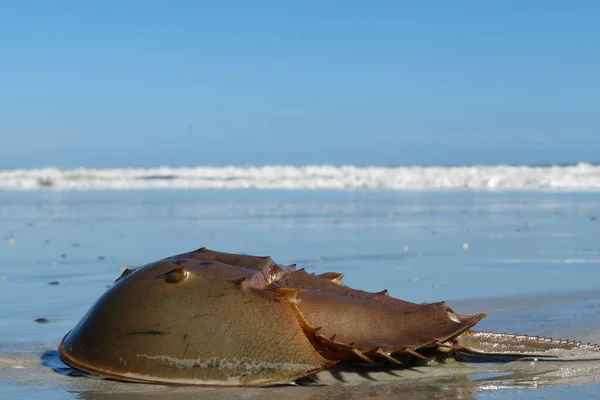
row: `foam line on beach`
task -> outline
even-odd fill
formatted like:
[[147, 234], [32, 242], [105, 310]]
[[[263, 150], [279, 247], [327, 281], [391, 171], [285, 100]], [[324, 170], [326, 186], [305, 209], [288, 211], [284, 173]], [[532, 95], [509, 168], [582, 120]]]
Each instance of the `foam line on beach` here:
[[492, 191], [513, 190], [582, 191], [600, 191], [600, 165], [582, 163], [574, 165], [539, 166], [511, 166], [507, 165], [485, 166], [428, 166], [383, 167], [341, 166], [320, 165], [316, 166], [288, 166], [278, 165], [254, 167], [209, 167], [205, 166], [184, 168], [161, 167], [153, 168], [92, 169], [88, 168], [68, 169], [53, 168], [0, 170], [0, 189], [118, 190], [145, 189], [310, 189], [314, 190], [373, 189], [404, 190], [487, 190]]

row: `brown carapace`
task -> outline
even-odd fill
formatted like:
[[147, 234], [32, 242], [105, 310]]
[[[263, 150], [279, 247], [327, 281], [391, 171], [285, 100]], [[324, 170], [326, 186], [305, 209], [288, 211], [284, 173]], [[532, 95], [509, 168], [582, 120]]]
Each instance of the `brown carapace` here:
[[578, 353], [600, 357], [600, 348], [596, 345], [526, 336], [476, 332], [470, 329], [486, 314], [462, 315], [454, 312], [443, 303], [417, 304], [390, 297], [386, 291], [371, 293], [344, 286], [340, 273], [310, 274], [303, 269], [277, 264], [272, 258], [225, 253], [202, 249], [168, 258], [131, 270], [126, 270], [64, 338], [59, 347], [60, 358], [71, 367], [93, 374], [124, 381], [195, 385], [235, 385], [262, 386], [292, 382], [340, 364], [379, 363], [384, 365], [424, 363], [431, 360], [467, 354], [496, 357], [563, 357]]

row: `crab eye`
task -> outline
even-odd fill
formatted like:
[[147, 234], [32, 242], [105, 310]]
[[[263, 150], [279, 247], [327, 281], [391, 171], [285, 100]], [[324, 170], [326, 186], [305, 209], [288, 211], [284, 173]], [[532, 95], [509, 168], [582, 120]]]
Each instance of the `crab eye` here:
[[184, 281], [189, 275], [189, 271], [184, 267], [181, 267], [174, 269], [164, 274], [165, 278], [165, 282], [170, 284], [173, 283], [178, 283]]

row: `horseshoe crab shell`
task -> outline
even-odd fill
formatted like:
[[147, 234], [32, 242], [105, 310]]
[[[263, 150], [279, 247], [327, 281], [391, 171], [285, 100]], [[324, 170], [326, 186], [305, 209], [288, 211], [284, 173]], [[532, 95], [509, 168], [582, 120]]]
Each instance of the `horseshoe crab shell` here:
[[467, 331], [486, 314], [466, 316], [455, 313], [443, 303], [417, 304], [393, 298], [385, 292], [369, 293], [341, 285], [342, 274], [330, 273], [315, 275], [294, 267], [277, 264], [270, 258], [223, 253], [202, 249], [168, 258], [124, 273], [98, 300], [77, 325], [64, 338], [59, 347], [59, 355], [66, 364], [86, 372], [123, 381], [195, 385], [237, 385], [260, 386], [290, 382], [311, 375], [340, 363], [366, 363], [379, 362], [406, 363], [475, 348], [475, 352], [491, 354], [495, 351], [504, 354], [521, 345], [503, 337], [502, 347], [495, 350], [495, 335], [482, 337]]

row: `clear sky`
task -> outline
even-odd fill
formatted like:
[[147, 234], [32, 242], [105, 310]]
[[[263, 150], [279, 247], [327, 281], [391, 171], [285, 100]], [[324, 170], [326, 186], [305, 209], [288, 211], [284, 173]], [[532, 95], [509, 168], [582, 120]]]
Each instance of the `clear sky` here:
[[295, 2], [278, 0], [94, 0], [5, 0], [0, 3], [0, 168], [24, 168], [45, 166], [76, 167], [302, 164], [367, 164], [380, 165], [431, 164], [600, 162], [600, 1], [506, 0], [498, 1], [304, 0]]

